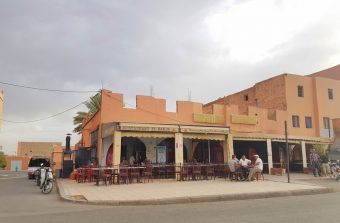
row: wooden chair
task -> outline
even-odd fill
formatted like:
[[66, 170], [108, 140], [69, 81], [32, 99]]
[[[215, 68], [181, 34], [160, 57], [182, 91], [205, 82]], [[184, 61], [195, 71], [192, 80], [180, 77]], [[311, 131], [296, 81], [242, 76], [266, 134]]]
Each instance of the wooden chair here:
[[169, 177], [174, 178], [175, 172], [175, 166], [173, 165], [167, 165], [165, 169], [166, 171], [166, 177], [169, 178]]
[[103, 172], [102, 176], [101, 174], [101, 179], [103, 180], [103, 184], [107, 185], [107, 183], [112, 184], [112, 170], [108, 169], [105, 169]]
[[256, 178], [257, 182], [260, 176], [261, 177], [262, 175], [262, 179], [264, 182], [264, 177], [263, 172], [256, 172]]
[[189, 180], [189, 175], [190, 177], [189, 172], [189, 166], [184, 165], [184, 166], [181, 167], [179, 175], [181, 181], [188, 180]]
[[212, 180], [213, 177], [215, 181], [215, 175], [214, 166], [210, 165], [207, 165], [205, 168], [205, 177], [208, 181], [208, 177], [210, 176]]
[[124, 183], [128, 184], [129, 180], [129, 171], [128, 167], [121, 167], [119, 171], [118, 178], [118, 184], [120, 184], [120, 182], [122, 179]]
[[151, 165], [146, 165], [146, 167], [143, 174], [144, 184], [145, 182], [145, 181], [147, 178], [149, 183], [150, 178], [152, 182], [153, 180], [153, 166]]
[[85, 181], [92, 182], [93, 182], [93, 173], [92, 175], [93, 172], [91, 168], [85, 168], [85, 174], [84, 181], [87, 182]]
[[162, 175], [165, 179], [166, 173], [166, 167], [162, 165], [159, 165], [158, 170], [158, 177], [161, 178], [162, 178]]
[[192, 170], [192, 176], [193, 180], [201, 179], [201, 166], [199, 165], [193, 165]]
[[78, 168], [77, 171], [76, 181], [79, 183], [84, 183], [85, 179], [85, 173], [84, 169], [80, 168]]
[[140, 182], [140, 169], [135, 167], [133, 167], [129, 168], [130, 171], [129, 175], [130, 183], [132, 183], [134, 178], [135, 180], [136, 178], [137, 183]]

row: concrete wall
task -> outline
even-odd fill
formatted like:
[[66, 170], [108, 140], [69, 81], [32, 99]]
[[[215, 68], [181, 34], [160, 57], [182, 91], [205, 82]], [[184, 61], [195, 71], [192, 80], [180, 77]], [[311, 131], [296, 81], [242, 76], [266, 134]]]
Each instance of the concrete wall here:
[[51, 158], [52, 153], [54, 148], [54, 146], [61, 146], [61, 143], [59, 142], [18, 142], [17, 155], [20, 156], [31, 156], [29, 157], [36, 156], [45, 156]]
[[6, 166], [6, 170], [10, 172], [11, 166], [12, 161], [21, 161], [22, 165], [21, 171], [22, 170], [27, 170], [28, 168], [28, 166], [30, 158], [27, 156], [7, 156], [6, 159], [7, 164]]
[[[288, 118], [287, 116], [288, 130], [289, 134], [301, 136], [318, 136], [318, 130], [316, 121], [317, 121], [315, 110], [316, 105], [314, 101], [314, 96], [313, 92], [314, 92], [313, 82], [312, 78], [304, 76], [294, 75], [287, 75], [285, 79], [286, 86], [287, 108], [287, 112]], [[300, 126], [299, 128], [293, 127], [292, 122], [292, 116], [294, 115], [299, 116]], [[305, 119], [307, 116], [312, 118], [312, 128], [306, 128]], [[303, 86], [303, 90], [304, 94], [303, 97], [298, 97], [298, 86]]]
[[[176, 112], [166, 112], [166, 101], [163, 99], [159, 99], [149, 96], [142, 96], [140, 95], [136, 96], [136, 109], [124, 108], [123, 103], [123, 95], [104, 90], [102, 92], [102, 107], [99, 115], [96, 115], [95, 119], [86, 124], [86, 128], [92, 129], [94, 126], [98, 124], [98, 119], [100, 119], [102, 123], [119, 122], [153, 123], [156, 124], [179, 124], [202, 125], [202, 123], [193, 122], [193, 114], [196, 113], [203, 114], [203, 104], [187, 101], [177, 101], [177, 107]], [[215, 126], [222, 124], [210, 124]]]

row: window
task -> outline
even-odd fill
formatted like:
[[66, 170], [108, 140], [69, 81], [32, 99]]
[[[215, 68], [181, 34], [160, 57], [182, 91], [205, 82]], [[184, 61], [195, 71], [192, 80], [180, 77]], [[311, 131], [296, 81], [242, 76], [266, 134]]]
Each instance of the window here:
[[244, 95], [244, 101], [248, 101], [249, 99], [248, 95]]
[[306, 128], [312, 128], [312, 118], [310, 117], [305, 117], [305, 120]]
[[324, 129], [330, 129], [330, 118], [328, 117], [324, 117], [323, 119]]
[[333, 100], [333, 89], [328, 89], [328, 98], [331, 100]]
[[297, 116], [293, 115], [292, 117], [292, 121], [293, 127], [298, 128], [300, 127], [299, 120], [299, 116]]
[[298, 97], [304, 97], [304, 93], [303, 86], [299, 85], [298, 88]]

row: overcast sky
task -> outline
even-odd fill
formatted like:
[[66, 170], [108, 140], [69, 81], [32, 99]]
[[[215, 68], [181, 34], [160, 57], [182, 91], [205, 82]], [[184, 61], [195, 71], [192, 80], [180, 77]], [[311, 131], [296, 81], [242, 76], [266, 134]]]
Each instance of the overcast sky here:
[[[29, 0], [0, 0], [0, 81], [35, 87], [68, 90], [97, 90], [101, 87], [124, 94], [125, 103], [130, 106], [135, 105], [135, 95], [139, 94], [150, 95], [150, 86], [153, 86], [154, 97], [167, 99], [168, 111], [175, 111], [175, 100], [187, 100], [190, 89], [192, 101], [205, 103], [215, 99], [247, 88], [262, 80], [282, 73], [307, 74], [340, 64], [340, 1], [336, 0], [248, 0], [106, 0], [99, 1], [81, 0]], [[27, 121], [46, 117], [70, 108], [89, 98], [93, 93], [82, 94], [47, 92], [18, 88], [0, 84], [0, 89], [4, 90], [5, 95], [3, 119], [14, 121]], [[0, 134], [0, 144], [5, 152], [12, 154], [17, 150], [17, 141], [58, 141], [64, 144], [65, 134], [73, 131], [72, 118], [78, 110], [86, 110], [84, 105], [54, 118], [27, 124], [16, 124], [3, 122]], [[71, 143], [75, 144], [80, 137], [73, 133]]]

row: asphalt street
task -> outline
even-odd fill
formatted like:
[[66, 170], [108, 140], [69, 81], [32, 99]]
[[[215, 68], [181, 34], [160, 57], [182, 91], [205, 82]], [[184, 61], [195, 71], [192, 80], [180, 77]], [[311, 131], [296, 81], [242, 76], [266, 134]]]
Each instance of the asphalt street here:
[[39, 189], [32, 180], [28, 180], [24, 173], [7, 174], [0, 171], [0, 222], [12, 223], [26, 222], [24, 223], [55, 222], [61, 222], [65, 223], [72, 222], [90, 223], [113, 222], [121, 223], [126, 222], [158, 222], [162, 223], [183, 222], [189, 223], [193, 222], [200, 223], [231, 222], [229, 223], [252, 222], [270, 223], [277, 222], [297, 222], [302, 223], [339, 222], [340, 214], [340, 183], [331, 179], [325, 180], [314, 179], [313, 183], [324, 185], [337, 190], [337, 192], [327, 194], [261, 199], [206, 203], [182, 204], [171, 205], [145, 206], [124, 206], [118, 207], [89, 205], [66, 202], [59, 199], [56, 189], [49, 195], [43, 195]]

